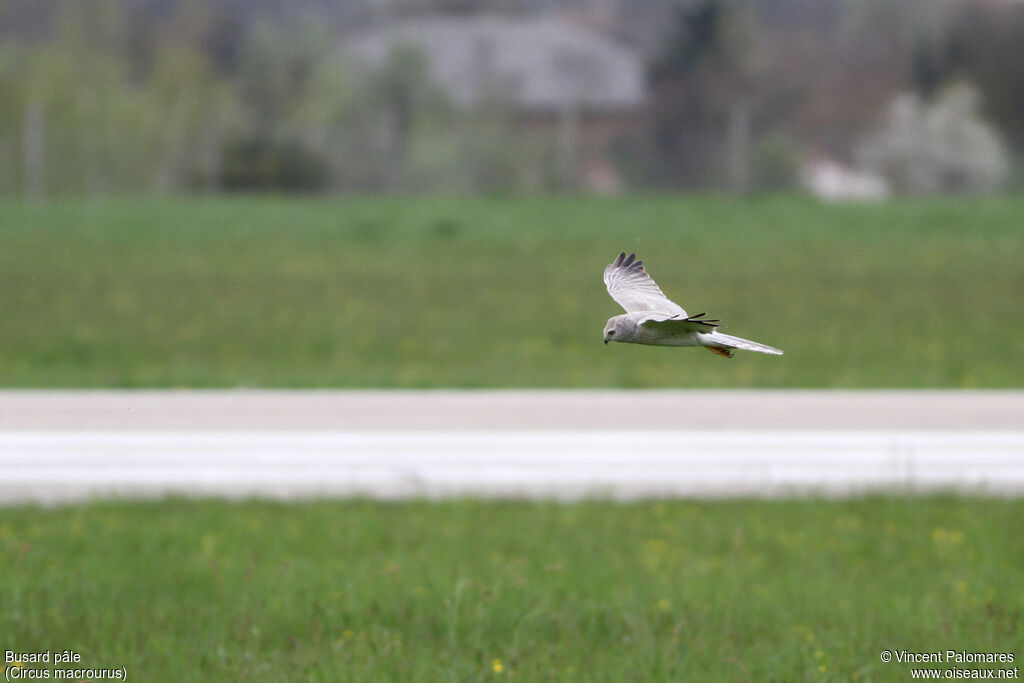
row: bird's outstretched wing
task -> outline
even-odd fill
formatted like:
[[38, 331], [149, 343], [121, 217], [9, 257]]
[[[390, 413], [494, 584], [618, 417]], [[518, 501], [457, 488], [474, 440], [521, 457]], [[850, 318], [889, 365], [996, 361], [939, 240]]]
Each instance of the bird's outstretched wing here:
[[646, 312], [652, 313], [652, 319], [686, 318], [687, 314], [683, 308], [666, 297], [644, 268], [642, 260], [637, 260], [635, 254], [626, 255], [623, 251], [604, 271], [604, 281], [611, 297], [624, 308], [627, 313]]
[[652, 318], [645, 320], [641, 323], [644, 327], [657, 330], [663, 334], [672, 335], [680, 335], [695, 332], [702, 334], [708, 334], [713, 332], [718, 328], [720, 320], [703, 318], [707, 313], [703, 313], [685, 318], [678, 318], [664, 319]]

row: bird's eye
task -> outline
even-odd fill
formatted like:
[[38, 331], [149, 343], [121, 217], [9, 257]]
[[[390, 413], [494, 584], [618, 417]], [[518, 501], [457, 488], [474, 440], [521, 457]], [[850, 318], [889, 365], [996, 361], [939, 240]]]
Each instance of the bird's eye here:
[[608, 332], [609, 336], [614, 336], [615, 332], [616, 331], [612, 330]]

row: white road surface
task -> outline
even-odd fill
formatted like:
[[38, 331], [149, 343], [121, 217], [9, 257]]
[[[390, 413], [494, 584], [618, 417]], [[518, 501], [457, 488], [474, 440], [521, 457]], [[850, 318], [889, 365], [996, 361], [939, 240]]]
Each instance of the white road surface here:
[[172, 494], [290, 498], [328, 495], [394, 497], [471, 495], [569, 498], [592, 495], [612, 497], [844, 494], [880, 490], [916, 491], [953, 490], [1000, 495], [1024, 495], [1024, 392], [821, 392], [805, 391], [484, 392], [90, 391], [0, 391], [0, 502], [55, 502], [110, 495], [133, 497]]

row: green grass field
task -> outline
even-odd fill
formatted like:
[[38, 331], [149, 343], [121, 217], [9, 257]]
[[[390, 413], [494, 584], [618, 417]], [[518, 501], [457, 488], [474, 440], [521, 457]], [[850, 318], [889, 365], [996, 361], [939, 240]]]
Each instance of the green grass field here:
[[55, 508], [9, 507], [0, 509], [0, 632], [5, 650], [76, 650], [84, 667], [125, 667], [130, 680], [305, 681], [548, 681], [871, 681], [910, 680], [909, 665], [879, 661], [882, 650], [1008, 652], [1024, 658], [1024, 501], [949, 497], [901, 498], [870, 497], [845, 500], [608, 503], [418, 502], [236, 503], [174, 500], [148, 503], [106, 502]]
[[[427, 198], [285, 199], [240, 197], [227, 199], [84, 201], [40, 205], [0, 202], [0, 386], [17, 387], [925, 387], [1021, 387], [1024, 362], [1024, 198], [910, 200], [876, 205], [827, 205], [798, 197], [726, 198]], [[622, 249], [638, 251], [663, 289], [693, 313], [707, 311], [725, 322], [725, 331], [784, 348], [784, 358], [744, 353], [729, 361], [702, 351], [601, 344], [604, 320], [620, 311], [603, 290], [602, 267]]]

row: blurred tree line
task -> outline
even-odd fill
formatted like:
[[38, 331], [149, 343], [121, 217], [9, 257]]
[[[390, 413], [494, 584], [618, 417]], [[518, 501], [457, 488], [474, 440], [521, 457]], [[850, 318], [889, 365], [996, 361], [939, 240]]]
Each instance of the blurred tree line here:
[[[431, 82], [421, 56], [401, 50], [372, 73], [359, 75], [347, 68], [338, 48], [341, 35], [412, 12], [554, 12], [639, 47], [648, 63], [649, 102], [640, 122], [615, 143], [615, 161], [630, 185], [639, 187], [760, 189], [794, 187], [802, 162], [809, 154], [870, 164], [893, 177], [897, 190], [922, 191], [991, 189], [1006, 175], [994, 161], [979, 171], [986, 183], [956, 178], [971, 170], [931, 174], [908, 171], [916, 163], [938, 164], [986, 146], [1015, 163], [1015, 184], [1024, 184], [1024, 89], [1019, 87], [1024, 68], [1024, 4], [991, 0], [942, 0], [894, 3], [887, 0], [651, 0], [647, 2], [562, 0], [85, 0], [0, 0], [0, 194], [44, 195], [189, 192], [235, 190], [330, 191], [556, 189], [556, 174], [524, 182], [520, 166], [547, 153], [522, 146], [507, 107], [498, 98], [466, 116], [454, 116], [449, 97]], [[908, 140], [893, 129], [967, 130], [956, 153], [934, 143], [934, 154], [901, 156], [894, 150]], [[949, 97], [950, 90], [967, 83], [971, 94]], [[454, 172], [436, 174], [441, 164]]]

